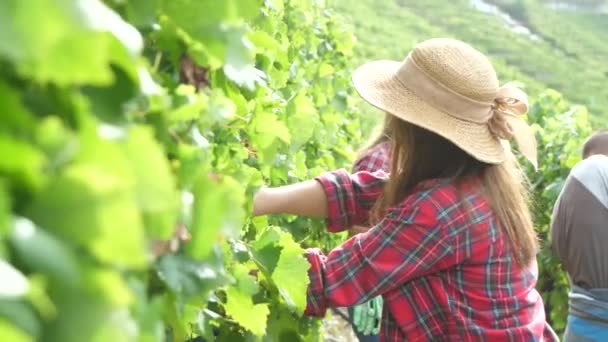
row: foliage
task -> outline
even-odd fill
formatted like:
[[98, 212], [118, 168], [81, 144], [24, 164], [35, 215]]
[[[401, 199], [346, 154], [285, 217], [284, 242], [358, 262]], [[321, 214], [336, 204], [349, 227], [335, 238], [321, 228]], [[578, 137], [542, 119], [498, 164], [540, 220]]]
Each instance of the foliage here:
[[587, 109], [579, 106], [569, 107], [560, 94], [551, 89], [540, 95], [528, 115], [528, 120], [532, 125], [537, 138], [539, 154], [539, 172], [528, 169], [529, 179], [533, 189], [532, 198], [534, 219], [541, 244], [541, 251], [538, 257], [539, 267], [539, 280], [536, 287], [542, 295], [545, 302], [545, 308], [549, 322], [556, 331], [561, 333], [565, 327], [568, 308], [568, 295], [569, 285], [566, 275], [558, 261], [551, 251], [549, 235], [550, 220], [554, 204], [562, 188], [570, 170], [581, 158], [582, 153], [581, 149], [585, 140], [591, 133]]
[[355, 40], [342, 21], [319, 1], [257, 0], [135, 0], [131, 1], [65, 0], [7, 0], [0, 5], [0, 100], [3, 104], [0, 131], [0, 284], [0, 341], [181, 341], [198, 336], [222, 341], [245, 340], [319, 340], [319, 321], [303, 317], [308, 264], [302, 256], [302, 247], [317, 245], [331, 247], [343, 237], [323, 233], [321, 222], [290, 217], [249, 219], [251, 194], [264, 183], [275, 185], [315, 176], [323, 171], [349, 165], [363, 129], [352, 105], [349, 74], [345, 66]]

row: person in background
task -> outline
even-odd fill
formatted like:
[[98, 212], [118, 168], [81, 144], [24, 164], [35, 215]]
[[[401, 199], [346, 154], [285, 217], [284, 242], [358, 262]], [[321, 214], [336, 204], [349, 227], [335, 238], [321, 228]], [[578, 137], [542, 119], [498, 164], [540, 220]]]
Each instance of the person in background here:
[[507, 141], [515, 138], [521, 152], [536, 166], [536, 144], [531, 129], [521, 117], [528, 109], [527, 98], [521, 90], [509, 85], [500, 87], [495, 71], [487, 57], [466, 43], [454, 39], [438, 38], [419, 43], [403, 61], [374, 61], [362, 65], [353, 73], [353, 85], [363, 99], [392, 116], [389, 130], [391, 138], [391, 176], [382, 171], [349, 173], [345, 170], [327, 172], [313, 180], [275, 188], [262, 188], [253, 199], [253, 216], [281, 213], [326, 218], [327, 230], [337, 232], [358, 225], [371, 227], [368, 231], [354, 236], [325, 255], [319, 248], [308, 248], [304, 254], [310, 264], [305, 315], [324, 317], [328, 308], [354, 306], [382, 294], [384, 300], [380, 336], [382, 341], [556, 341], [546, 322], [542, 298], [535, 289], [538, 273], [536, 259], [538, 245], [528, 206], [525, 178]]
[[551, 229], [552, 248], [566, 270], [571, 286], [569, 297], [569, 312], [564, 341], [608, 341], [608, 130], [602, 130], [591, 136], [583, 146], [583, 160], [572, 169], [556, 202], [552, 216]]
[[[364, 171], [375, 172], [373, 171], [381, 170], [388, 173], [390, 169], [391, 145], [389, 132], [391, 116], [386, 113], [384, 121], [379, 127], [377, 127], [369, 142], [361, 149], [352, 169], [353, 173]], [[360, 342], [374, 342], [379, 341], [379, 334], [382, 312], [382, 307], [383, 301], [381, 296], [377, 296], [368, 302], [349, 307], [348, 310], [349, 320], [357, 337]], [[363, 233], [369, 230], [370, 226], [353, 226], [349, 232], [351, 237], [359, 233]]]

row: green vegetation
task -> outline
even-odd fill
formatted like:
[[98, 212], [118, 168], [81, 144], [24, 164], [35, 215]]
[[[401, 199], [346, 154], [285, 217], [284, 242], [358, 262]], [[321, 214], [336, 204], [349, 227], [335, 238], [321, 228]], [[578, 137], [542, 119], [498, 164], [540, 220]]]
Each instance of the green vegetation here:
[[[95, 0], [11, 0], [0, 3], [0, 98], [2, 102], [0, 144], [0, 341], [183, 341], [196, 336], [220, 340], [311, 341], [320, 340], [319, 321], [303, 316], [309, 263], [302, 257], [304, 245], [330, 248], [344, 236], [326, 234], [321, 223], [287, 217], [250, 219], [251, 196], [263, 184], [285, 184], [349, 164], [363, 132], [352, 108], [349, 72], [344, 65], [355, 41], [340, 19], [311, 1], [208, 0], [108, 1], [109, 7]], [[192, 237], [185, 245], [184, 227]]]
[[604, 125], [608, 117], [608, 68], [605, 63], [608, 58], [608, 48], [605, 43], [608, 39], [608, 15], [602, 14], [568, 12], [554, 10], [538, 1], [524, 0], [487, 1], [497, 3], [506, 12], [530, 27], [533, 34], [541, 38], [535, 40], [524, 34], [513, 32], [499, 16], [482, 12], [474, 7], [469, 0], [444, 1], [440, 0], [417, 1], [397, 0], [378, 1], [368, 0], [351, 1], [345, 0], [330, 0], [330, 4], [341, 14], [352, 20], [358, 41], [355, 59], [350, 63], [353, 67], [367, 59], [401, 59], [419, 41], [438, 36], [451, 37], [467, 41], [490, 56], [497, 69], [500, 79], [504, 81], [516, 80], [523, 83], [530, 95], [535, 96], [547, 88], [559, 90], [570, 102], [586, 105], [591, 113], [592, 120], [596, 126]]
[[581, 158], [581, 148], [584, 141], [592, 131], [589, 119], [589, 115], [585, 107], [572, 107], [567, 104], [562, 95], [554, 91], [548, 90], [538, 96], [528, 115], [528, 120], [536, 132], [539, 156], [539, 170], [534, 172], [529, 165], [527, 172], [533, 190], [531, 203], [534, 221], [542, 247], [537, 259], [539, 264], [539, 279], [536, 287], [543, 297], [548, 320], [552, 326], [558, 333], [562, 333], [565, 326], [568, 307], [568, 295], [569, 285], [565, 274], [550, 248], [549, 234], [549, 227], [553, 206], [570, 170]]

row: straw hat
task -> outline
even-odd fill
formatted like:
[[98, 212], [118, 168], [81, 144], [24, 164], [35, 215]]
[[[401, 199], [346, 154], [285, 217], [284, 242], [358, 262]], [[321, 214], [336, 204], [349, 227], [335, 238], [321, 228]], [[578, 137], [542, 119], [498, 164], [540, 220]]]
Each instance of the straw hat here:
[[501, 163], [507, 159], [508, 140], [515, 138], [521, 152], [536, 166], [536, 143], [533, 133], [521, 116], [527, 113], [528, 107], [527, 97], [524, 92], [511, 85], [500, 87], [495, 71], [487, 57], [466, 43], [454, 39], [436, 38], [419, 43], [402, 62], [383, 60], [366, 63], [354, 71], [353, 78], [353, 85], [362, 98], [374, 106], [399, 118], [443, 136], [480, 161], [493, 164]]

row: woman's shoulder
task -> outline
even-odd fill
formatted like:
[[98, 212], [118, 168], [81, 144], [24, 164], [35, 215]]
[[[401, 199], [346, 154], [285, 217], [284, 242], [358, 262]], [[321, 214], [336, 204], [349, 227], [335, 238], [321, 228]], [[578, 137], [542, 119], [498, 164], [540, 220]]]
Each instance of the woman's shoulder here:
[[353, 172], [364, 171], [372, 171], [382, 170], [388, 172], [390, 167], [391, 149], [390, 142], [386, 141], [375, 145], [371, 147], [365, 152], [363, 156], [356, 161], [353, 167]]

